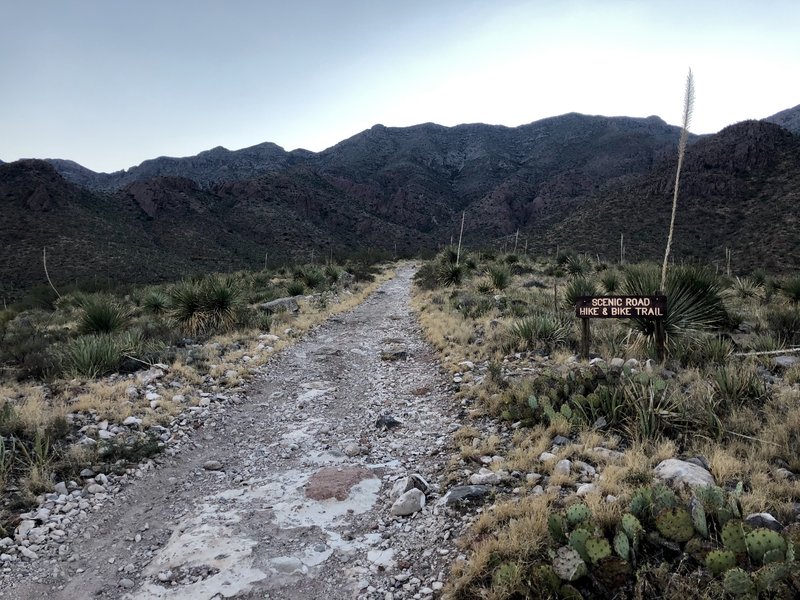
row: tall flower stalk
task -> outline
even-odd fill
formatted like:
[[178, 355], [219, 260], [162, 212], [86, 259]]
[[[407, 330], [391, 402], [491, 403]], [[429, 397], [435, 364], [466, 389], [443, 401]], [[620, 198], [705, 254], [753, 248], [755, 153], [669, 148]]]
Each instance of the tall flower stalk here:
[[689, 127], [693, 110], [694, 100], [694, 82], [691, 68], [687, 76], [685, 91], [682, 128], [678, 148], [678, 158], [669, 231], [665, 254], [661, 272], [661, 279], [660, 286], [661, 290], [665, 290], [667, 267], [673, 238], [681, 171], [688, 139]]

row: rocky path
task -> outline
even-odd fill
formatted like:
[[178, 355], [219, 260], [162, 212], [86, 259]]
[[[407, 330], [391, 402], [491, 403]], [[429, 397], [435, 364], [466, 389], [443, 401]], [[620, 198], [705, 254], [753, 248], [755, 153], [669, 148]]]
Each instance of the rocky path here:
[[458, 428], [456, 411], [434, 353], [423, 341], [408, 306], [411, 268], [404, 268], [354, 311], [335, 317], [262, 367], [244, 402], [221, 406], [176, 457], [162, 457], [162, 465], [106, 499], [106, 504], [70, 532], [58, 554], [16, 564], [0, 578], [0, 598], [39, 599], [125, 598], [130, 600], [250, 598], [299, 599], [379, 598], [386, 599], [438, 597], [447, 567], [456, 556], [453, 541], [465, 522], [442, 507], [439, 484], [449, 458], [450, 434]]

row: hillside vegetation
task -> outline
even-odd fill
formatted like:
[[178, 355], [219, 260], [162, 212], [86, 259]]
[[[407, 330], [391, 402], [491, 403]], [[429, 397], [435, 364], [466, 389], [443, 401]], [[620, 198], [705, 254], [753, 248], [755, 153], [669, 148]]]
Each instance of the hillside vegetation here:
[[454, 436], [460, 446], [452, 463], [451, 483], [488, 484], [495, 496], [462, 543], [468, 559], [455, 564], [449, 592], [456, 599], [587, 598], [793, 598], [800, 592], [800, 520], [800, 355], [790, 349], [800, 346], [799, 275], [779, 279], [755, 271], [747, 277], [720, 275], [713, 269], [689, 265], [670, 268], [666, 288], [670, 311], [666, 322], [668, 358], [663, 365], [654, 360], [652, 322], [627, 320], [592, 320], [592, 360], [577, 359], [579, 320], [574, 316], [576, 296], [654, 293], [661, 281], [655, 264], [612, 265], [569, 251], [547, 259], [479, 252], [456, 259], [456, 251], [447, 251], [418, 271], [415, 304], [428, 338], [440, 351], [465, 408], [466, 423]]

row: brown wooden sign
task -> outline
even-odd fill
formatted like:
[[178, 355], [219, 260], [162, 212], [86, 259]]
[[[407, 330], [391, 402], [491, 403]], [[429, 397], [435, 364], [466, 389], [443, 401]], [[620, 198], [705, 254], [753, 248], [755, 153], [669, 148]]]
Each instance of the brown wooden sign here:
[[576, 298], [576, 316], [583, 319], [600, 318], [638, 318], [661, 319], [665, 318], [667, 314], [667, 297], [662, 295], [652, 296], [589, 296]]

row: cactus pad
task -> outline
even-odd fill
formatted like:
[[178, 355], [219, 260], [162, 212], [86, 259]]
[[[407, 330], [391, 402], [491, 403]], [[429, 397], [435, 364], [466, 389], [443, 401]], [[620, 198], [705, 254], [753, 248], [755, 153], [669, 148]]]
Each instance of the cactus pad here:
[[545, 564], [535, 566], [532, 572], [532, 582], [536, 585], [539, 590], [549, 592], [551, 595], [557, 593], [561, 582], [551, 565]]
[[575, 549], [568, 546], [562, 546], [557, 551], [556, 556], [553, 560], [553, 570], [560, 579], [571, 582], [576, 580], [588, 573], [586, 564]]
[[631, 513], [627, 513], [622, 516], [620, 523], [622, 528], [634, 548], [644, 532], [644, 529], [637, 517]]
[[559, 590], [559, 598], [566, 600], [583, 600], [583, 595], [573, 586], [569, 584], [563, 584]]
[[577, 551], [583, 560], [587, 562], [589, 561], [589, 557], [586, 551], [586, 541], [591, 537], [591, 533], [586, 529], [578, 528], [569, 535], [569, 545]]
[[747, 551], [751, 559], [759, 563], [764, 563], [765, 553], [775, 550], [780, 551], [781, 555], [779, 560], [783, 560], [783, 555], [786, 550], [786, 542], [780, 534], [774, 531], [764, 528], [756, 528], [745, 536], [745, 540]]
[[653, 488], [653, 511], [655, 515], [667, 509], [674, 508], [678, 505], [678, 498], [672, 490], [663, 483], [658, 483]]
[[693, 498], [691, 504], [691, 515], [693, 523], [695, 529], [702, 537], [707, 538], [708, 536], [708, 530], [706, 512], [702, 503], [697, 498]]
[[591, 562], [595, 564], [611, 555], [611, 547], [609, 543], [605, 538], [594, 537], [586, 540], [586, 552]]
[[554, 541], [558, 543], [562, 543], [566, 542], [566, 530], [567, 528], [565, 520], [560, 514], [554, 513], [549, 515], [548, 520], [548, 526], [549, 532]]
[[651, 488], [640, 488], [635, 491], [631, 500], [630, 510], [635, 516], [643, 518], [648, 516], [651, 510], [653, 501], [653, 494]]
[[671, 508], [660, 512], [656, 518], [656, 526], [659, 532], [667, 539], [677, 542], [685, 542], [692, 538], [694, 534], [694, 526], [690, 514], [684, 508]]
[[731, 520], [726, 522], [722, 529], [722, 539], [725, 548], [737, 554], [742, 554], [746, 552], [747, 548], [745, 538], [745, 534], [742, 522], [737, 520]]
[[614, 549], [619, 556], [620, 557], [625, 560], [630, 560], [631, 554], [630, 542], [627, 536], [623, 530], [619, 530], [615, 536], [613, 541]]
[[566, 509], [566, 517], [570, 525], [574, 526], [587, 520], [591, 517], [591, 512], [587, 505], [582, 503], [576, 503]]
[[737, 597], [754, 597], [756, 592], [756, 588], [751, 578], [745, 571], [740, 568], [735, 568], [725, 572], [724, 583], [724, 589], [729, 593]]
[[717, 576], [735, 567], [736, 565], [736, 558], [734, 553], [729, 550], [715, 550], [708, 553], [705, 560], [706, 567], [711, 571], [713, 575]]
[[754, 574], [757, 588], [759, 592], [766, 591], [774, 591], [782, 581], [786, 579], [789, 573], [789, 569], [787, 565], [783, 563], [777, 563], [768, 565], [762, 568]]

